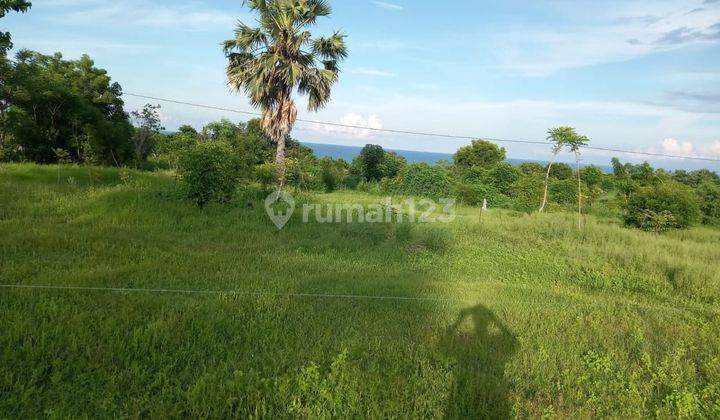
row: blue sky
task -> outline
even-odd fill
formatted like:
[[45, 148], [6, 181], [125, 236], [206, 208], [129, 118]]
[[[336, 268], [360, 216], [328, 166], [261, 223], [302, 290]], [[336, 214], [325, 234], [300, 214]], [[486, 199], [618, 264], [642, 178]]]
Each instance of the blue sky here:
[[[583, 0], [528, 1], [335, 0], [333, 17], [323, 20], [315, 31], [325, 35], [338, 28], [347, 33], [350, 52], [330, 105], [318, 114], [300, 113], [303, 118], [382, 128], [405, 129], [497, 138], [543, 140], [548, 127], [569, 124], [590, 137], [595, 146], [687, 155], [720, 157], [720, 0], [587, 1]], [[13, 33], [15, 46], [49, 52], [60, 51], [68, 58], [87, 53], [129, 92], [248, 110], [247, 100], [228, 91], [224, 77], [225, 60], [218, 43], [231, 36], [237, 18], [252, 23], [253, 18], [239, 1], [163, 0], [152, 1], [70, 0], [34, 0], [32, 10], [24, 15], [10, 14], [0, 25]], [[464, 143], [460, 141], [372, 133], [364, 130], [332, 130], [311, 124], [299, 124], [293, 136], [305, 141], [354, 145], [373, 143], [400, 149], [451, 152]], [[162, 117], [169, 130], [187, 122], [197, 126], [221, 117], [242, 120], [243, 116], [163, 104]], [[546, 159], [550, 147], [505, 145], [511, 157]], [[610, 155], [587, 151], [586, 161], [607, 162]], [[128, 109], [140, 107], [145, 101], [126, 97]], [[720, 164], [703, 164], [717, 170]]]

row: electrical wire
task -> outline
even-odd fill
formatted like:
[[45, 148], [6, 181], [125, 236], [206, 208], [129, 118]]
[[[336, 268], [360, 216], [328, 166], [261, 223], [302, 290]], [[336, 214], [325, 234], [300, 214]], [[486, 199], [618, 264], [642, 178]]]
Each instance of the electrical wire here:
[[[377, 128], [338, 123], [326, 122], [298, 118], [297, 122], [309, 123], [332, 127], [338, 127], [386, 133], [450, 139], [461, 140], [467, 140], [482, 139], [495, 142], [504, 143], [534, 144], [541, 145], [547, 145], [548, 141], [541, 141], [497, 138], [481, 136], [469, 136], [430, 132], [426, 132], [396, 129]], [[628, 154], [677, 159], [693, 160], [720, 163], [720, 159], [716, 158], [697, 156], [688, 156], [638, 151], [633, 151], [614, 148], [591, 146], [582, 146], [583, 149], [589, 150]], [[124, 92], [124, 95], [139, 98], [201, 108], [235, 113], [253, 116], [262, 116], [262, 113], [208, 105], [140, 94]]]

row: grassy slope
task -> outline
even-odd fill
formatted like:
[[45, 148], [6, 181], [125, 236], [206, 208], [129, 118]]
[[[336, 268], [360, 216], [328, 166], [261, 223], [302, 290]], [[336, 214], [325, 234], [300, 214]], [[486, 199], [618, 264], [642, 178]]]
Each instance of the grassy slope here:
[[[419, 226], [302, 224], [296, 219], [279, 233], [266, 217], [261, 203], [246, 199], [200, 210], [173, 197], [173, 181], [166, 176], [93, 168], [0, 165], [0, 284], [224, 290], [241, 292], [203, 295], [0, 288], [0, 416], [73, 415], [314, 416], [318, 415], [423, 416], [494, 416], [555, 414], [562, 417], [720, 415], [720, 327], [717, 305], [720, 300], [720, 231], [700, 228], [659, 236], [623, 229], [611, 221], [588, 218], [586, 230], [578, 234], [572, 214], [529, 216], [492, 210], [480, 219], [477, 209], [462, 209], [458, 220], [449, 225]], [[434, 300], [390, 300], [290, 297], [290, 293], [381, 295], [438, 298]], [[377, 198], [350, 192], [306, 198], [328, 202], [372, 202]], [[241, 293], [258, 291], [280, 294], [254, 296]]]

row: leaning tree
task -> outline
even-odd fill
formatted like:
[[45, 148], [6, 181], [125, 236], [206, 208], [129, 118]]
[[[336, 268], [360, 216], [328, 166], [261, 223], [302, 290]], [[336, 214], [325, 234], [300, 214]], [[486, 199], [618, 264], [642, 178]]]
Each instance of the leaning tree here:
[[276, 159], [279, 189], [283, 187], [285, 180], [285, 153], [286, 139], [297, 120], [297, 110], [293, 98], [294, 92], [308, 97], [308, 111], [315, 112], [330, 101], [331, 86], [339, 80], [339, 61], [347, 57], [347, 49], [344, 41], [345, 35], [337, 30], [332, 36], [314, 38], [307, 28], [314, 26], [318, 18], [328, 16], [332, 11], [326, 0], [246, 0], [248, 7], [258, 15], [258, 27], [253, 27], [241, 22], [237, 25], [234, 38], [223, 43], [228, 62], [226, 72], [229, 86], [236, 92], [245, 91], [252, 105], [262, 111], [262, 124], [264, 132], [277, 144]]

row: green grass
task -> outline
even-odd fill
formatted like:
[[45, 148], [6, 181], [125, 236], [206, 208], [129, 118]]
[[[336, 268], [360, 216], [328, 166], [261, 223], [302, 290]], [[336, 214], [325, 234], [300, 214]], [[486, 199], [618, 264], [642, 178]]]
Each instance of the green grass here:
[[[82, 290], [0, 288], [0, 417], [401, 417], [679, 417], [720, 417], [720, 231], [701, 228], [655, 235], [623, 228], [610, 219], [589, 218], [579, 233], [572, 213], [534, 215], [461, 208], [456, 222], [446, 225], [303, 224], [298, 214], [279, 232], [265, 215], [262, 203], [248, 194], [225, 206], [212, 205], [201, 210], [178, 198], [172, 175], [67, 166], [1, 165], [0, 170], [0, 284], [222, 291], [209, 294]], [[374, 203], [379, 198], [350, 191], [304, 197], [300, 200], [329, 203]], [[421, 298], [403, 300], [307, 296], [315, 294]]]

